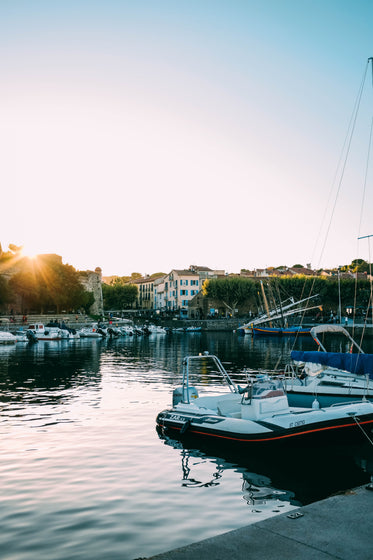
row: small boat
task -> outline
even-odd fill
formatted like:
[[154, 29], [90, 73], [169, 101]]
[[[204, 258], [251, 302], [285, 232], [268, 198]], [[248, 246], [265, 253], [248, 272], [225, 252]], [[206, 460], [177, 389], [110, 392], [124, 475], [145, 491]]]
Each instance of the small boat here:
[[[183, 360], [183, 382], [181, 387], [177, 387], [173, 393], [173, 407], [157, 414], [156, 423], [160, 429], [180, 436], [249, 446], [256, 445], [262, 448], [278, 444], [291, 444], [300, 445], [312, 443], [326, 443], [351, 440], [361, 441], [373, 427], [373, 403], [366, 401], [359, 401], [354, 403], [321, 408], [316, 405], [312, 408], [300, 408], [290, 407], [281, 380], [267, 376], [261, 376], [251, 379], [246, 387], [242, 388], [234, 383], [217, 357], [209, 354], [190, 356]], [[200, 396], [196, 387], [189, 384], [189, 375], [192, 362], [198, 360], [204, 365], [204, 380], [207, 372], [206, 359], [213, 361], [214, 369], [223, 379], [229, 390], [210, 395]]]
[[28, 343], [30, 340], [27, 334], [27, 331], [25, 331], [21, 328], [15, 332], [15, 335], [17, 343]]
[[0, 331], [0, 344], [13, 344], [17, 342], [17, 338], [12, 333], [5, 331]]
[[148, 332], [148, 334], [167, 334], [167, 330], [163, 327], [159, 325], [151, 324], [147, 324], [143, 327], [144, 331], [146, 329]]
[[134, 334], [134, 329], [132, 326], [128, 325], [122, 325], [124, 326], [120, 326], [119, 329], [122, 337], [123, 336], [133, 336]]
[[105, 335], [101, 332], [96, 323], [95, 322], [92, 326], [88, 327], [84, 327], [77, 332], [80, 336], [80, 338], [91, 338], [102, 339]]
[[[321, 406], [329, 406], [336, 403], [346, 402], [366, 398], [373, 401], [373, 354], [366, 354], [356, 342], [345, 328], [339, 325], [319, 325], [312, 328], [310, 332], [318, 347], [319, 351], [291, 351], [292, 362], [286, 366], [284, 383], [289, 402], [292, 406], [311, 406], [316, 396]], [[350, 352], [328, 352], [318, 336], [323, 333], [333, 335], [345, 335]], [[354, 348], [356, 352], [352, 353]]]
[[40, 340], [53, 341], [57, 341], [62, 340], [63, 334], [60, 328], [56, 327], [47, 327], [42, 323], [35, 323], [28, 326], [27, 330], [35, 334], [35, 335], [40, 342]]
[[191, 326], [189, 327], [181, 327], [173, 329], [173, 332], [180, 333], [188, 333], [201, 332], [202, 328], [199, 326]]
[[299, 326], [289, 327], [267, 327], [261, 326], [263, 327], [257, 326], [259, 327], [252, 327], [252, 331], [254, 335], [277, 336], [290, 336], [309, 335], [311, 328], [303, 327]]

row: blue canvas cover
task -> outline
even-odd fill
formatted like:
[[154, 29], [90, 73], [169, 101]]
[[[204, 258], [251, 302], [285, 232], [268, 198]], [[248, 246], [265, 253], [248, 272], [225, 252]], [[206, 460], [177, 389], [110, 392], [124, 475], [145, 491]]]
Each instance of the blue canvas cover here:
[[368, 375], [373, 380], [373, 354], [356, 354], [333, 352], [307, 351], [291, 351], [291, 358], [296, 361], [315, 363], [335, 368], [352, 373], [360, 375]]

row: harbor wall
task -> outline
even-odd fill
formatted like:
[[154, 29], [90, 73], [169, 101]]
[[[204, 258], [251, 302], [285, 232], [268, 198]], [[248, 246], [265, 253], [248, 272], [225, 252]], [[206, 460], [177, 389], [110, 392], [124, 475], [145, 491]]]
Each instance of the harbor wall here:
[[[65, 324], [72, 328], [79, 329], [85, 326], [91, 325], [95, 320], [86, 315], [62, 314], [47, 314], [43, 315], [31, 315], [27, 316], [27, 321], [23, 322], [21, 315], [16, 315], [11, 319], [9, 315], [0, 317], [0, 330], [7, 330], [14, 332], [21, 327], [27, 327], [27, 325], [34, 323], [47, 323], [51, 321], [65, 322]], [[154, 321], [150, 320], [149, 322], [166, 327], [171, 329], [189, 327], [193, 326], [200, 327], [203, 332], [233, 332], [245, 323], [241, 320], [229, 318], [201, 320], [156, 318]], [[359, 342], [360, 337], [373, 337], [373, 324], [364, 325], [360, 324], [355, 326], [349, 325], [343, 327]], [[143, 326], [146, 321], [143, 317], [134, 317], [133, 320], [136, 325]], [[316, 325], [315, 324], [303, 324], [304, 327], [311, 327]], [[116, 325], [115, 318], [112, 325]]]

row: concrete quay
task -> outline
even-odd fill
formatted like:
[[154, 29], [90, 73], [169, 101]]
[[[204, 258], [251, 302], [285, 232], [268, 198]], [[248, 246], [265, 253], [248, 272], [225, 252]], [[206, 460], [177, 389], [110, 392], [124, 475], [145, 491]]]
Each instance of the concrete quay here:
[[362, 486], [297, 509], [215, 537], [151, 557], [149, 560], [279, 560], [373, 560], [373, 485]]

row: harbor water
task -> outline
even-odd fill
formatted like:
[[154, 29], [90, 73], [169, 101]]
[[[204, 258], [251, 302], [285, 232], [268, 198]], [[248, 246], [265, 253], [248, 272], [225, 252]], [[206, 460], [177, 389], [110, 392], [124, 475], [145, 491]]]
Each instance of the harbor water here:
[[[346, 448], [313, 449], [263, 456], [223, 450], [186, 447], [157, 433], [155, 423], [156, 414], [171, 404], [173, 388], [180, 384], [181, 362], [185, 356], [207, 351], [218, 356], [232, 376], [244, 368], [271, 368], [284, 366], [289, 359], [294, 340], [241, 337], [233, 333], [180, 333], [101, 340], [83, 339], [74, 341], [19, 343], [0, 347], [0, 431], [1, 445], [0, 474], [2, 498], [0, 512], [0, 556], [2, 560], [130, 560], [153, 555], [237, 528], [318, 500], [370, 481], [373, 465], [372, 447], [368, 443]], [[297, 349], [315, 349], [311, 337], [297, 340]], [[204, 381], [213, 388], [216, 381], [213, 377]]]

